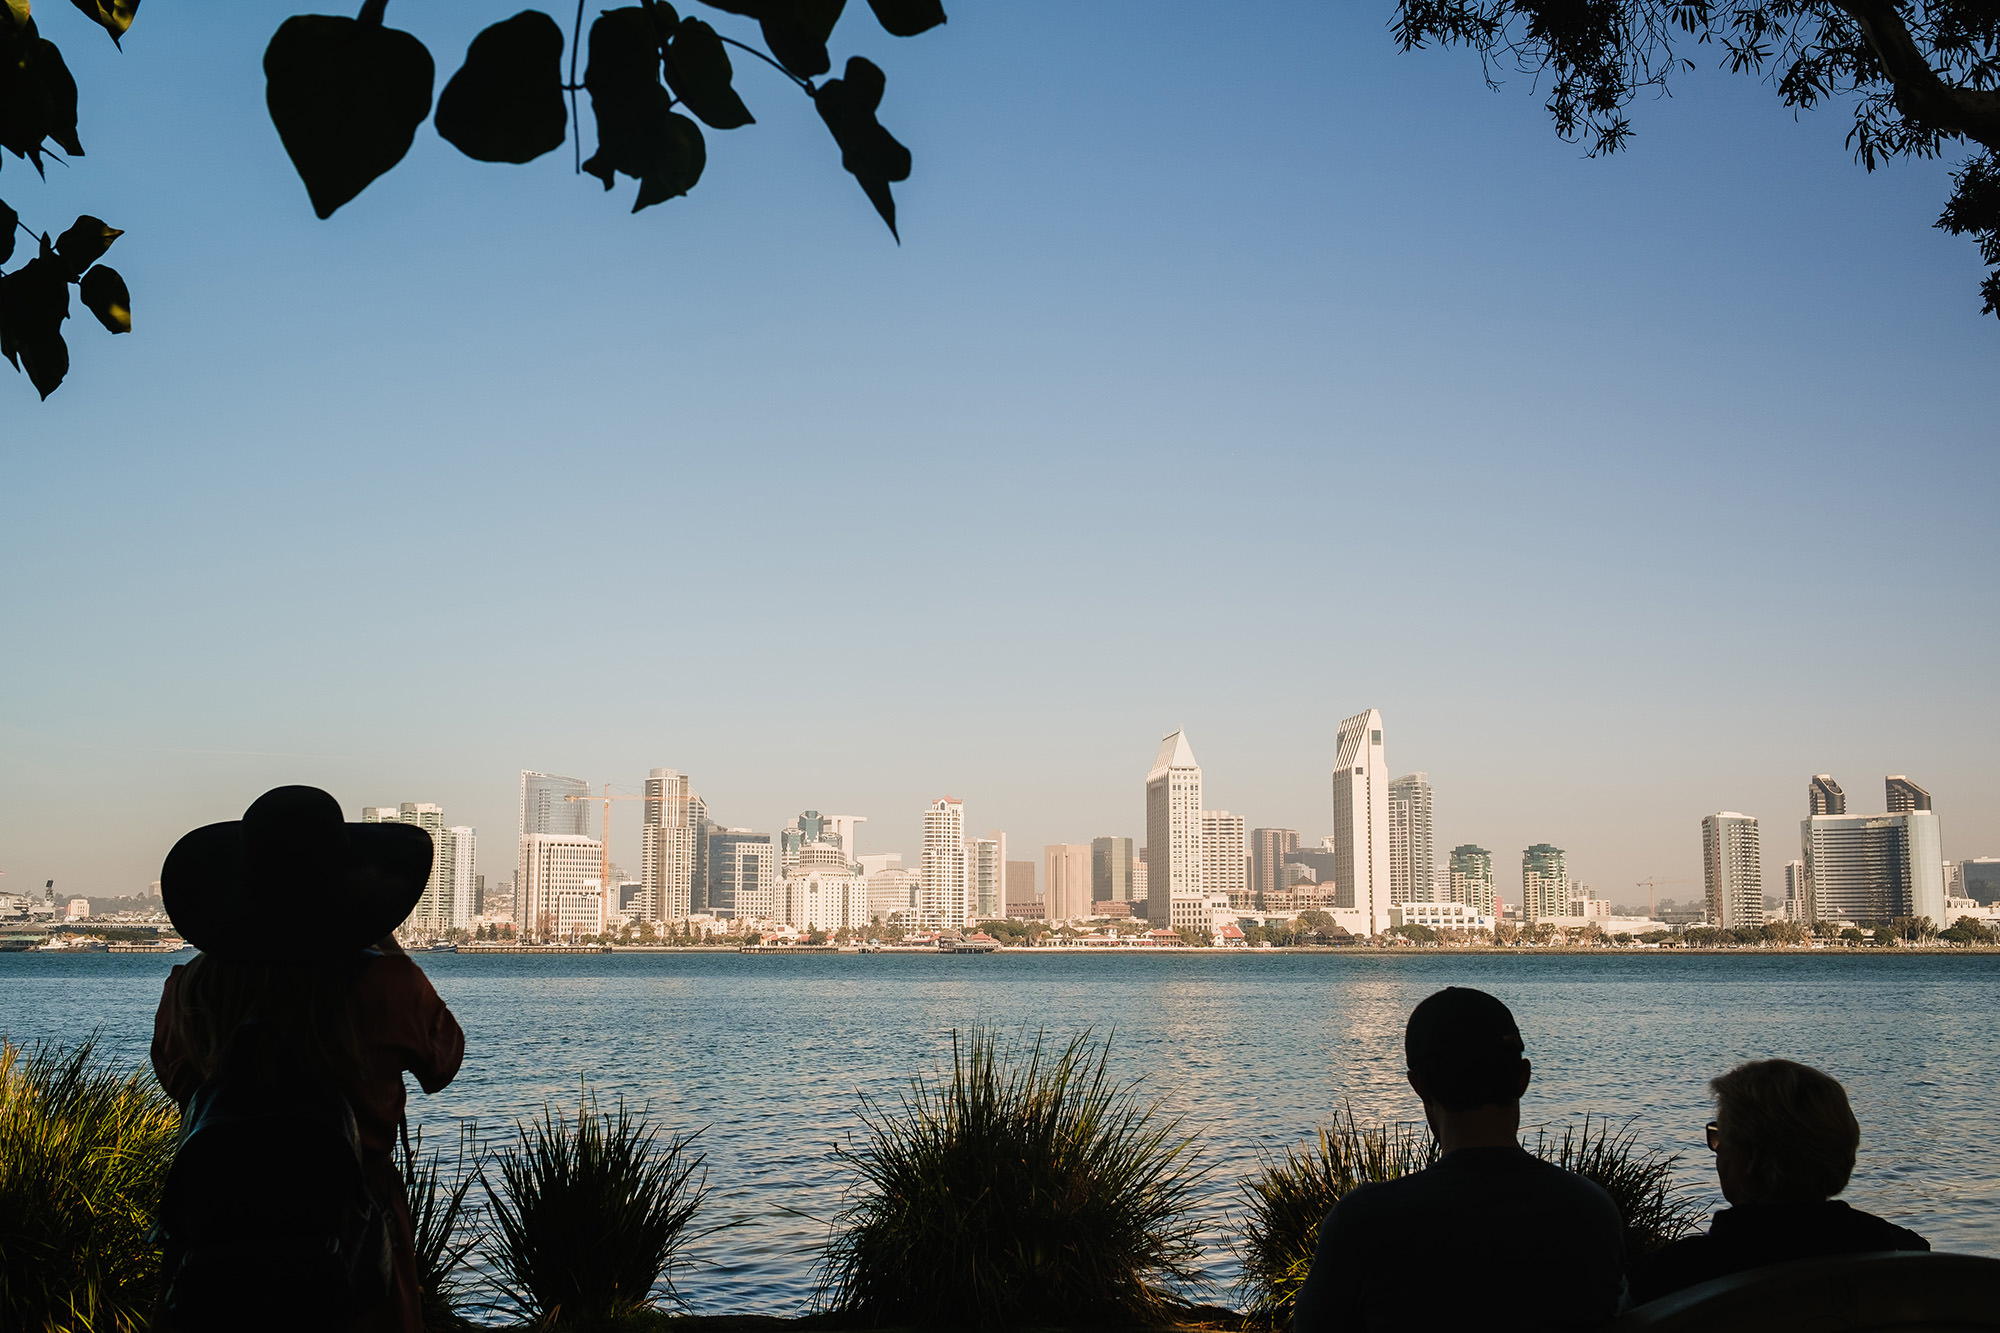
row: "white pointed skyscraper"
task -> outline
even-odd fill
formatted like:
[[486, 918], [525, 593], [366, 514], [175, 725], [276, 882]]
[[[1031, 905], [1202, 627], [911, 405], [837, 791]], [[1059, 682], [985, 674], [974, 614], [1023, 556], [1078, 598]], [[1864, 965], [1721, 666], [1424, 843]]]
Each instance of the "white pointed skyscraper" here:
[[1388, 910], [1391, 900], [1388, 776], [1384, 757], [1383, 724], [1379, 711], [1371, 709], [1345, 719], [1339, 727], [1336, 762], [1332, 778], [1336, 905], [1364, 912], [1369, 935], [1379, 934], [1389, 926]]
[[1157, 925], [1168, 925], [1173, 921], [1172, 900], [1201, 898], [1205, 889], [1202, 821], [1202, 774], [1183, 731], [1177, 730], [1162, 739], [1146, 784], [1148, 918]]

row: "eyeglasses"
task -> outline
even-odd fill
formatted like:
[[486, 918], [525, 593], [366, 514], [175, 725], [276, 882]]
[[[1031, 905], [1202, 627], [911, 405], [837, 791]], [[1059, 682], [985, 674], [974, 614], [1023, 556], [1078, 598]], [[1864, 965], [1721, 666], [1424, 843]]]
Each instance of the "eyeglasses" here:
[[1709, 1121], [1705, 1127], [1705, 1136], [1707, 1147], [1712, 1151], [1719, 1150], [1720, 1138], [1719, 1124], [1715, 1121]]

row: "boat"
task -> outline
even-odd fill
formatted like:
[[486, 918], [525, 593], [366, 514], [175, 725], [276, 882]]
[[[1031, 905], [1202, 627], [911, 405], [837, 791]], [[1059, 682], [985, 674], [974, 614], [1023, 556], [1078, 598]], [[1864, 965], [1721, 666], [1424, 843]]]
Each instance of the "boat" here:
[[177, 953], [189, 947], [184, 940], [170, 937], [151, 941], [134, 941], [114, 942], [109, 945], [109, 953]]
[[426, 946], [426, 952], [451, 953], [458, 952], [459, 945], [446, 941], [437, 941]]

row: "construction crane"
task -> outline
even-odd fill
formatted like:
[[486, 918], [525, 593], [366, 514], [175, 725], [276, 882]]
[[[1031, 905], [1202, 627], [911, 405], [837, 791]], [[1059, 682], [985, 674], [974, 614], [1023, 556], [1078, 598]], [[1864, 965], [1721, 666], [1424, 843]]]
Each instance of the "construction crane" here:
[[1648, 889], [1648, 917], [1657, 918], [1656, 897], [1656, 888], [1661, 885], [1666, 885], [1690, 882], [1682, 878], [1674, 878], [1655, 877], [1635, 883], [1635, 887], [1644, 887]]
[[600, 888], [607, 896], [607, 901], [615, 905], [616, 886], [609, 884], [609, 865], [608, 851], [613, 801], [640, 800], [661, 801], [663, 797], [640, 794], [612, 794], [611, 784], [606, 782], [604, 794], [566, 795], [565, 801], [603, 801], [603, 822], [602, 826]]

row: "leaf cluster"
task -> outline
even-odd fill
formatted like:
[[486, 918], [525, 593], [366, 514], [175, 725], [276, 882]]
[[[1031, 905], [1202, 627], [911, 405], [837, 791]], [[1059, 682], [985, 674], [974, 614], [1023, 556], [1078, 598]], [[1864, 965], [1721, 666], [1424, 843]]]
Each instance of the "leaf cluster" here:
[[841, 1318], [875, 1326], [982, 1328], [1056, 1325], [1125, 1327], [1166, 1323], [1181, 1302], [1174, 1289], [1198, 1289], [1197, 1241], [1205, 1221], [1194, 1212], [1195, 1192], [1209, 1171], [1193, 1161], [1194, 1142], [1174, 1119], [1109, 1076], [1109, 1046], [1084, 1033], [1055, 1049], [1039, 1033], [1025, 1049], [1001, 1047], [991, 1031], [975, 1028], [965, 1041], [954, 1031], [951, 1069], [915, 1077], [893, 1107], [864, 1100], [862, 1143], [838, 1150], [854, 1171], [854, 1193], [821, 1260], [821, 1302]]
[[[82, 215], [53, 242], [43, 232], [34, 257], [11, 272], [0, 273], [0, 353], [19, 371], [25, 371], [44, 400], [64, 381], [70, 365], [69, 350], [60, 327], [71, 315], [69, 287], [75, 284], [84, 307], [113, 335], [131, 331], [130, 295], [122, 276], [112, 267], [96, 262], [123, 232], [90, 215]], [[0, 265], [14, 257], [17, 232], [23, 230], [16, 210], [0, 200]]]
[[[1666, 95], [1674, 76], [1697, 68], [1689, 51], [1712, 46], [1722, 68], [1768, 80], [1786, 106], [1805, 111], [1831, 101], [1851, 102], [1854, 117], [1847, 143], [1867, 170], [1899, 157], [1937, 157], [1948, 139], [1966, 139], [1989, 150], [1963, 166], [1940, 227], [1979, 239], [1986, 262], [1998, 269], [1995, 205], [1982, 191], [2000, 151], [2000, 6], [1989, 0], [1399, 0], [1392, 31], [1404, 51], [1439, 43], [1478, 51], [1490, 85], [1505, 66], [1547, 82], [1546, 108], [1561, 139], [1586, 144], [1592, 157], [1625, 148], [1632, 133], [1627, 108], [1642, 89]], [[1982, 284], [1986, 312], [2000, 314], [2000, 270]]]
[[132, 1333], [147, 1326], [158, 1291], [160, 1254], [149, 1236], [179, 1132], [179, 1112], [144, 1073], [113, 1073], [96, 1054], [93, 1038], [72, 1047], [23, 1047], [0, 1039], [0, 1329], [72, 1329]]

